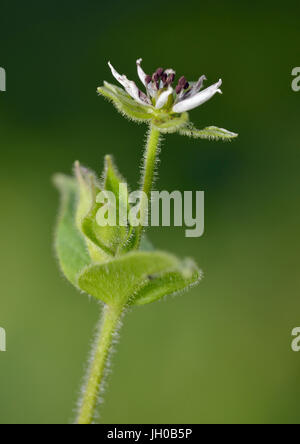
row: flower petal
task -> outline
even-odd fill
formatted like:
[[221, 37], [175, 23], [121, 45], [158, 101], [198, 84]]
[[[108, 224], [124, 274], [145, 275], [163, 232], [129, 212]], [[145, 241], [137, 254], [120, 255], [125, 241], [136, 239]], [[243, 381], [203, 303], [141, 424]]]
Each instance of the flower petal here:
[[167, 102], [169, 97], [173, 92], [173, 88], [171, 87], [169, 87], [168, 90], [165, 91], [161, 93], [156, 103], [156, 109], [161, 109]]
[[141, 66], [142, 58], [141, 58], [136, 61], [138, 75], [141, 81], [144, 85], [146, 89], [148, 94], [152, 97], [154, 97], [156, 94], [156, 90], [154, 87], [152, 82], [148, 83], [147, 84], [146, 79], [147, 75], [146, 74], [143, 70]]
[[143, 70], [141, 66], [142, 58], [140, 58], [136, 61], [137, 67], [137, 69], [138, 75], [141, 81], [146, 88], [147, 86], [147, 85], [145, 80], [147, 75], [146, 74]]
[[144, 105], [146, 104], [150, 104], [150, 100], [146, 97], [146, 95], [141, 92], [135, 83], [135, 82], [128, 80], [126, 76], [124, 75], [120, 75], [114, 68], [109, 61], [108, 64], [110, 68], [113, 75], [119, 83], [123, 86], [127, 93], [139, 103]]
[[183, 95], [183, 99], [185, 99], [193, 96], [199, 92], [202, 88], [205, 80], [207, 80], [205, 75], [202, 75], [197, 82], [191, 83], [191, 88]]
[[173, 112], [177, 113], [181, 113], [195, 108], [201, 105], [212, 98], [216, 93], [222, 93], [221, 89], [220, 91], [220, 87], [222, 84], [222, 80], [220, 79], [217, 83], [196, 94], [193, 96], [185, 99], [178, 103], [174, 105], [173, 110]]

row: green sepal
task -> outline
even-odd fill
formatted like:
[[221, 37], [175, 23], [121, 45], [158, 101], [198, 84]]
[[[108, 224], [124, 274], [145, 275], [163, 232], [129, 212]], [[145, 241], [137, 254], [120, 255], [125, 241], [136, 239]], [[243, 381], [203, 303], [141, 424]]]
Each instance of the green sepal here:
[[[181, 269], [183, 277], [186, 273], [186, 269], [182, 267], [182, 263], [173, 255], [163, 252], [137, 252], [132, 252], [103, 264], [91, 265], [85, 268], [78, 278], [78, 285], [82, 290], [109, 305], [114, 306], [124, 306], [135, 302], [140, 291], [141, 297], [145, 301], [147, 297], [143, 291], [151, 281], [155, 280], [156, 276], [162, 277], [162, 276], [172, 272], [178, 273]], [[171, 290], [172, 293], [176, 291], [175, 286], [171, 287], [170, 283], [165, 285], [165, 290]], [[158, 293], [152, 287], [152, 300], [158, 300]], [[152, 302], [149, 289], [147, 302], [144, 303]], [[186, 279], [191, 279], [190, 273]], [[165, 296], [165, 291], [159, 294]], [[182, 280], [179, 287], [182, 288]]]
[[78, 186], [75, 179], [58, 173], [53, 179], [54, 183], [61, 195], [61, 202], [58, 220], [55, 235], [55, 248], [61, 269], [65, 276], [73, 285], [77, 286], [77, 277], [84, 267], [88, 266], [91, 262], [83, 236], [78, 229], [76, 225], [76, 214], [78, 190]]
[[213, 126], [207, 127], [201, 130], [197, 129], [191, 124], [180, 129], [179, 132], [181, 135], [188, 136], [194, 138], [206, 139], [213, 140], [218, 140], [229, 141], [233, 139], [238, 137], [238, 134], [229, 131], [225, 129]]
[[165, 133], [173, 133], [179, 131], [182, 127], [186, 126], [189, 121], [189, 113], [185, 112], [181, 114], [173, 114], [161, 112], [156, 112], [156, 115], [152, 122], [152, 125], [157, 128], [160, 132]]
[[152, 107], [150, 106], [139, 104], [122, 89], [117, 86], [104, 82], [104, 86], [97, 88], [98, 93], [106, 98], [112, 102], [119, 112], [129, 119], [134, 121], [141, 122], [147, 122], [153, 118]]

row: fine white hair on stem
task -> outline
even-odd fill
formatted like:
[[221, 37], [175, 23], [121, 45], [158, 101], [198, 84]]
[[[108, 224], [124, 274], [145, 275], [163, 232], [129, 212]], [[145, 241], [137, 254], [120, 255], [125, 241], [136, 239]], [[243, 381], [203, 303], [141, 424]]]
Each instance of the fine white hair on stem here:
[[[102, 314], [101, 318], [96, 327], [96, 331], [94, 337], [91, 348], [90, 357], [89, 357], [85, 373], [81, 387], [80, 394], [77, 404], [75, 412], [76, 420], [78, 416], [81, 409], [83, 400], [86, 394], [86, 390], [88, 382], [90, 375], [90, 371], [96, 355], [99, 342], [99, 338], [101, 337], [102, 333], [102, 329], [104, 322], [106, 312], [110, 308], [106, 305], [100, 302], [99, 306], [102, 307]], [[108, 377], [110, 375], [112, 366], [111, 365], [111, 360], [112, 356], [115, 351], [115, 347], [119, 341], [119, 332], [122, 326], [122, 319], [126, 312], [126, 309], [124, 309], [118, 321], [115, 329], [112, 334], [112, 338], [105, 363], [104, 372], [99, 385], [98, 389], [98, 393], [97, 406], [103, 403], [103, 395], [105, 391], [106, 386]], [[97, 408], [94, 417], [99, 417]]]
[[[149, 139], [151, 135], [151, 131], [152, 129], [150, 124], [149, 127], [145, 135], [145, 142], [146, 148], [144, 149], [144, 153], [142, 159], [141, 170], [142, 172], [140, 180], [140, 185], [142, 188], [145, 174], [147, 158], [147, 149], [149, 141]], [[154, 176], [153, 187], [154, 187], [156, 180], [158, 176], [157, 167], [160, 162], [159, 156], [161, 151], [161, 146], [164, 139], [163, 135], [161, 132], [160, 135], [157, 148], [157, 154], [155, 162], [154, 172]]]

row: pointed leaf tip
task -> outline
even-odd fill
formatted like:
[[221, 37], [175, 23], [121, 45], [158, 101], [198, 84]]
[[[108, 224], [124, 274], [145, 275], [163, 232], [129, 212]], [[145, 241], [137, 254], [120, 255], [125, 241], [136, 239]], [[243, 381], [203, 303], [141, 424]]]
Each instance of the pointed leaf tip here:
[[238, 134], [227, 130], [223, 128], [219, 128], [214, 126], [207, 127], [201, 130], [197, 129], [193, 125], [189, 125], [180, 129], [179, 132], [182, 135], [188, 136], [197, 139], [197, 138], [213, 140], [218, 140], [229, 141], [234, 139], [238, 137]]
[[179, 265], [174, 269], [161, 273], [154, 277], [143, 285], [141, 287], [136, 293], [135, 297], [132, 302], [133, 305], [143, 305], [157, 301], [167, 296], [179, 294], [190, 289], [200, 283], [203, 275], [193, 260], [187, 259], [178, 264]]

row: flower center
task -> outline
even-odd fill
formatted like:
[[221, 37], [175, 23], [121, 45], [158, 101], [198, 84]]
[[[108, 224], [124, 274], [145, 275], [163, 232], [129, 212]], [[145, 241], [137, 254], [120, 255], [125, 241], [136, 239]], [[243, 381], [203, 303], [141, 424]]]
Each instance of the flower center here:
[[[148, 85], [151, 83], [158, 90], [163, 89], [171, 85], [174, 89], [175, 79], [175, 72], [172, 70], [164, 70], [163, 68], [159, 68], [151, 75], [153, 76], [147, 75], [145, 80]], [[184, 76], [179, 78], [179, 79], [175, 88], [176, 94], [179, 95], [183, 91], [187, 90], [190, 86], [188, 82]]]

